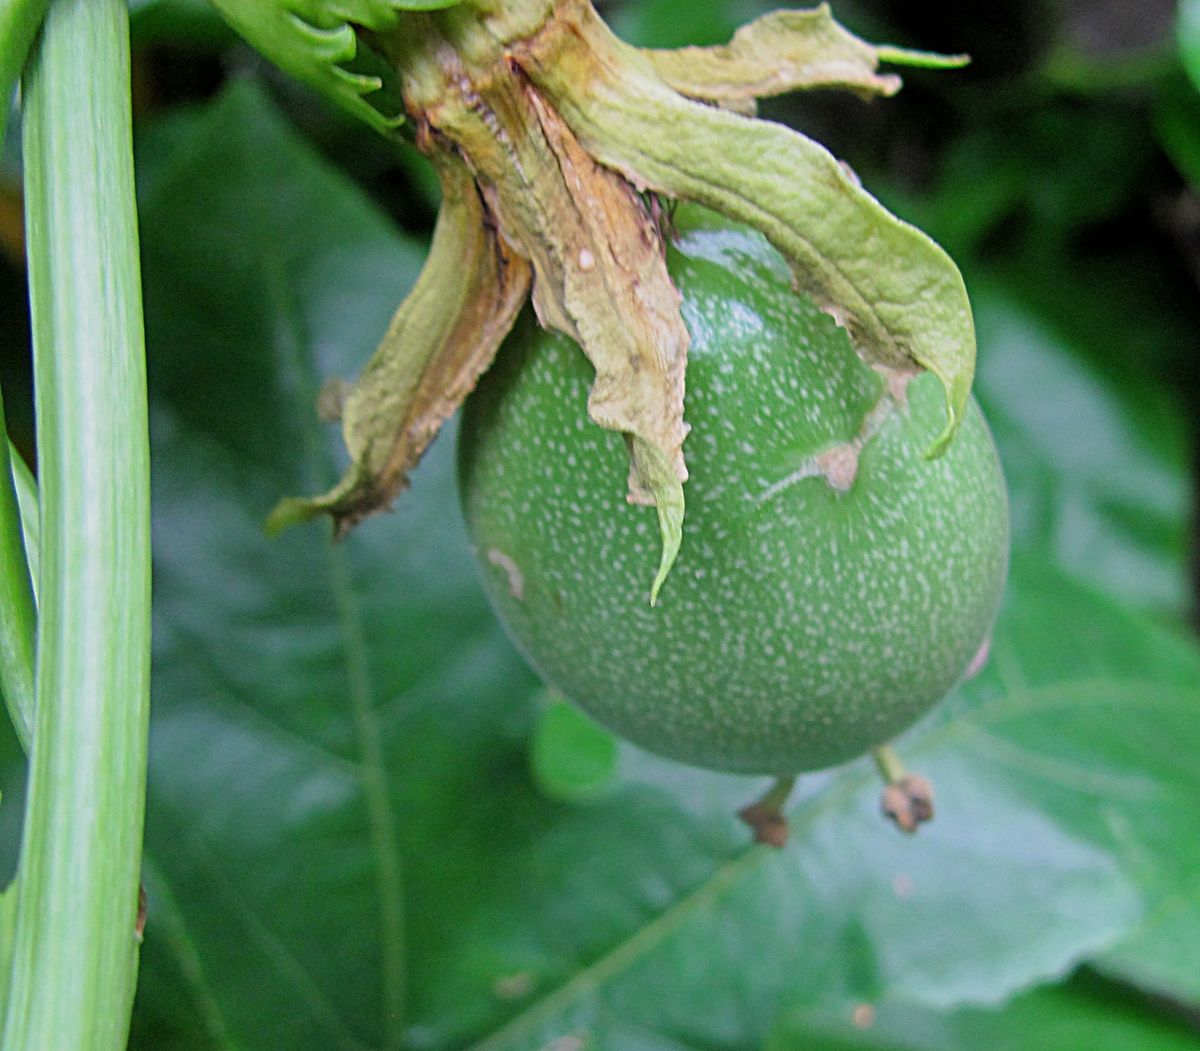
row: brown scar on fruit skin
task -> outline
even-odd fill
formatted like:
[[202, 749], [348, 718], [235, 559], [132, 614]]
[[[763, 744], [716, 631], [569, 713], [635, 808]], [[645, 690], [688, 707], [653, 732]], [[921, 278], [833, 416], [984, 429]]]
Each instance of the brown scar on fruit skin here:
[[816, 457], [816, 466], [830, 488], [843, 493], [849, 491], [852, 487], [857, 475], [859, 458], [859, 449], [854, 442], [832, 447]]
[[909, 384], [916, 376], [920, 374], [918, 370], [908, 370], [877, 364], [871, 367], [884, 378], [888, 395], [897, 408], [902, 409], [908, 408], [907, 389]]
[[856, 479], [861, 452], [891, 415], [907, 409], [907, 385], [918, 372], [876, 365], [872, 368], [884, 378], [884, 386], [878, 400], [865, 416], [858, 433], [850, 440], [829, 447], [814, 455], [805, 458], [791, 474], [769, 486], [759, 497], [759, 502], [763, 502], [796, 483], [810, 477], [821, 477], [834, 492], [845, 493], [851, 490]]

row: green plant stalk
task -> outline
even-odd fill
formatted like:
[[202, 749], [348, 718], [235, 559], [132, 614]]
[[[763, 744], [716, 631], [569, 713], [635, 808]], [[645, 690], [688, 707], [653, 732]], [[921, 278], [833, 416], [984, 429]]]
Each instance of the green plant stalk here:
[[14, 91], [31, 46], [44, 16], [48, 0], [0, 0], [0, 143], [3, 139]]
[[41, 536], [35, 732], [22, 849], [13, 962], [2, 1044], [3, 1051], [117, 1051], [126, 1044], [137, 962], [135, 929], [144, 810], [150, 643], [149, 470], [144, 351], [132, 161], [127, 7], [124, 0], [54, 0], [46, 16], [41, 41], [26, 70], [24, 128], [25, 193], [41, 494]]
[[6, 434], [3, 402], [0, 398], [0, 445], [0, 686], [18, 739], [28, 755], [32, 733], [34, 706], [34, 673], [36, 618], [32, 585], [26, 553], [20, 514]]

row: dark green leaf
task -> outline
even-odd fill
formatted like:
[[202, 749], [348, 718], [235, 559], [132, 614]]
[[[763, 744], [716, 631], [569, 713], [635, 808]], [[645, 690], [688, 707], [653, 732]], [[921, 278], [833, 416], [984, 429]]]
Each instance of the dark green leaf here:
[[210, 50], [226, 47], [236, 39], [232, 32], [207, 0], [134, 0], [131, 4], [131, 39], [135, 50], [156, 46], [166, 46], [185, 49], [189, 51]]
[[1200, 1036], [1184, 1023], [1149, 1014], [1145, 1003], [1122, 990], [1084, 975], [1056, 988], [1044, 988], [1020, 996], [1003, 1009], [964, 1009], [942, 1014], [894, 1002], [877, 1005], [848, 1001], [838, 1007], [802, 1008], [789, 1012], [768, 1043], [768, 1051], [958, 1051], [966, 1047], [978, 1051], [1060, 1051], [1067, 1048], [1086, 1048], [1090, 1051], [1184, 1051], [1198, 1047]]
[[[1179, 406], [1162, 387], [1148, 382], [1140, 366], [1155, 350], [1137, 345], [1176, 338], [1170, 324], [1132, 317], [1113, 301], [1098, 304], [1078, 293], [1073, 300], [1061, 281], [1053, 305], [1041, 305], [1013, 279], [978, 280], [973, 298], [980, 346], [976, 391], [999, 443], [1010, 492], [1015, 547], [1039, 554], [1046, 562], [1099, 586], [1127, 602], [1179, 613], [1187, 607], [1187, 511], [1191, 497], [1187, 472], [1189, 452]], [[1108, 376], [1095, 363], [1115, 341], [1124, 353]]]
[[[1069, 103], [1030, 105], [992, 118], [952, 141], [940, 159], [936, 189], [919, 203], [918, 222], [959, 260], [966, 262], [991, 238], [1017, 239], [1050, 256], [1046, 261], [1065, 262], [1071, 239], [1084, 227], [1112, 215], [1148, 177], [1154, 161], [1153, 142], [1145, 135], [1145, 114], [1136, 108], [1107, 100], [1102, 104]], [[1076, 134], [1080, 125], [1089, 129], [1086, 135]]]
[[1200, 94], [1189, 92], [1168, 94], [1161, 99], [1156, 116], [1156, 127], [1159, 139], [1175, 166], [1196, 193], [1200, 193]]
[[531, 744], [531, 760], [533, 776], [540, 789], [550, 798], [565, 802], [579, 802], [594, 798], [611, 785], [618, 764], [618, 743], [610, 733], [577, 708], [559, 699], [551, 698], [545, 709], [540, 713]]
[[640, 47], [669, 48], [693, 45], [708, 46], [727, 43], [743, 20], [748, 21], [753, 15], [770, 9], [769, 5], [759, 3], [740, 20], [729, 10], [730, 5], [719, 0], [695, 0], [682, 6], [672, 0], [634, 0], [620, 5], [612, 18], [613, 28], [625, 39]]

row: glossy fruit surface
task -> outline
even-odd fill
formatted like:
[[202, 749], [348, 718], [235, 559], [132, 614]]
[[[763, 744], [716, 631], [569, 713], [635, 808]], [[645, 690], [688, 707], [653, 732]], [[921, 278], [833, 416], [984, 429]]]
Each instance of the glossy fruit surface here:
[[590, 423], [585, 411], [592, 370], [575, 344], [523, 318], [466, 404], [459, 451], [462, 504], [489, 598], [516, 644], [543, 677], [611, 730], [653, 752], [692, 764], [745, 773], [789, 774], [840, 763], [892, 738], [935, 704], [957, 682], [988, 635], [1003, 587], [1008, 547], [1006, 492], [990, 433], [974, 402], [948, 453], [932, 462], [923, 455], [945, 421], [941, 389], [929, 374], [892, 386], [855, 355], [844, 332], [791, 289], [785, 264], [760, 236], [695, 209], [680, 209], [669, 261], [692, 339], [687, 374], [687, 508], [680, 555], [654, 608], [646, 598], [660, 555], [655, 512], [625, 503], [628, 462], [623, 439]]

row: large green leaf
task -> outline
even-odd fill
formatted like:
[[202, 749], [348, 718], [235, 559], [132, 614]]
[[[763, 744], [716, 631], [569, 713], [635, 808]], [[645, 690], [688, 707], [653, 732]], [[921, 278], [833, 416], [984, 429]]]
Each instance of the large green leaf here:
[[1158, 1017], [1145, 1010], [1145, 1003], [1122, 989], [1083, 976], [1059, 987], [1039, 989], [1019, 997], [1002, 1009], [964, 1009], [942, 1013], [900, 1004], [870, 1005], [848, 1001], [836, 1007], [798, 1008], [787, 1014], [767, 1045], [769, 1051], [960, 1051], [965, 1047], [978, 1051], [1062, 1051], [1067, 1048], [1086, 1048], [1090, 1051], [1186, 1051], [1197, 1048], [1196, 1032], [1182, 1021]]
[[[583, 806], [553, 802], [537, 789], [527, 760], [540, 692], [484, 607], [454, 505], [449, 435], [436, 444], [393, 515], [370, 521], [338, 547], [316, 526], [268, 542], [260, 523], [280, 493], [313, 489], [336, 476], [336, 436], [318, 426], [313, 406], [322, 378], [352, 373], [367, 356], [420, 259], [349, 186], [284, 129], [255, 90], [235, 86], [159, 158], [144, 186], [145, 276], [154, 391], [156, 658], [146, 882], [150, 906], [134, 1047], [419, 1047], [542, 1047], [550, 1038], [588, 1032], [602, 1048], [751, 1046], [765, 1037], [783, 1006], [903, 999], [928, 1009], [997, 1001], [1111, 946], [1169, 908], [1196, 909], [1186, 895], [1200, 865], [1199, 769], [1200, 658], [1193, 647], [1059, 572], [1040, 543], [1017, 561], [990, 668], [905, 741], [904, 753], [938, 785], [939, 817], [926, 833], [904, 839], [877, 816], [878, 787], [864, 762], [803, 784], [786, 851], [752, 848], [732, 812], [762, 787], [752, 780], [696, 772], [623, 748], [614, 783]], [[1166, 950], [1181, 962], [1192, 949], [1168, 940]]]
[[[975, 389], [998, 438], [1013, 494], [1014, 543], [1127, 602], [1179, 616], [1191, 605], [1188, 572], [1191, 443], [1182, 394], [1199, 317], [1194, 291], [1156, 246], [1124, 238], [1112, 217], [1149, 178], [1155, 156], [1143, 109], [1097, 103], [1085, 109], [1063, 103], [1020, 106], [985, 118], [946, 149], [935, 191], [920, 198], [886, 192], [884, 201], [947, 246], [961, 266], [974, 304], [979, 345]], [[1159, 132], [1183, 165], [1196, 116], [1186, 104], [1160, 106]], [[1069, 133], [1079, 125], [1088, 127], [1087, 136]]]
[[[1131, 604], [1180, 613], [1188, 606], [1187, 556], [1189, 537], [1187, 519], [1191, 496], [1186, 466], [1190, 454], [1179, 405], [1166, 391], [1137, 373], [1145, 359], [1135, 345], [1179, 336], [1167, 322], [1139, 324], [1140, 319], [1109, 317], [1110, 305], [1101, 303], [1090, 308], [1109, 319], [1110, 334], [1097, 338], [1051, 315], [1010, 278], [977, 281], [974, 298], [980, 346], [976, 391], [1002, 449], [1004, 468], [1009, 481], [1015, 545]], [[1121, 340], [1130, 356], [1124, 370], [1107, 376], [1096, 360], [1114, 338]], [[1058, 313], [1068, 301], [1059, 284]]]

